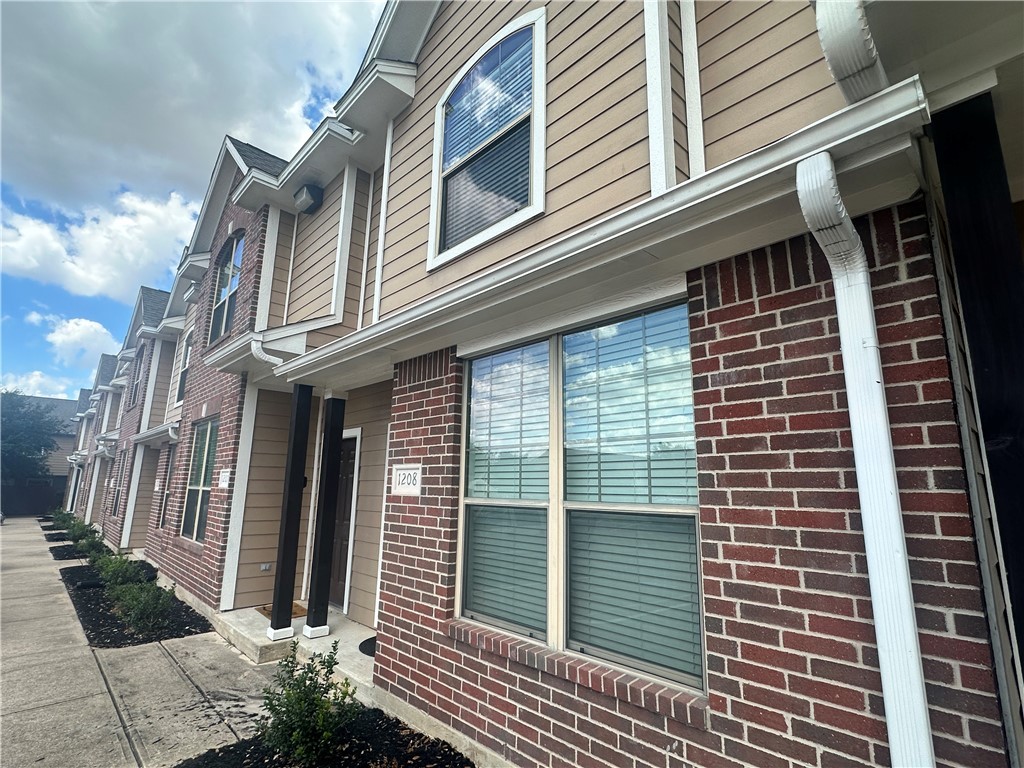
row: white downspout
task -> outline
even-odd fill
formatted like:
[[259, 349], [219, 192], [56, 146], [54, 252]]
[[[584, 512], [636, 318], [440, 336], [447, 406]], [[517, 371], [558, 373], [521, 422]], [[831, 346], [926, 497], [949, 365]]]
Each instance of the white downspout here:
[[797, 167], [797, 192], [807, 226], [823, 250], [832, 271], [864, 537], [871, 598], [892, 764], [893, 768], [919, 768], [935, 764], [921, 656], [880, 358], [867, 259], [864, 248], [841, 199], [832, 157], [825, 151], [801, 161]]

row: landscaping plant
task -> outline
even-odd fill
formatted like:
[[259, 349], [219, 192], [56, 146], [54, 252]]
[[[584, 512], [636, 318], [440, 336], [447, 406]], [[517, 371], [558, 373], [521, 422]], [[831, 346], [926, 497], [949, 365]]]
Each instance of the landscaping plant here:
[[137, 561], [131, 560], [123, 555], [110, 555], [106, 557], [98, 558], [95, 565], [108, 589], [115, 588], [127, 584], [141, 583], [147, 580], [141, 564]]
[[148, 632], [163, 628], [167, 625], [174, 602], [173, 593], [151, 582], [138, 582], [107, 586], [108, 593], [114, 602], [117, 612], [132, 629], [138, 632]]
[[307, 768], [330, 763], [330, 758], [347, 739], [349, 726], [362, 707], [355, 700], [355, 689], [347, 678], [340, 684], [332, 678], [337, 664], [338, 641], [334, 641], [328, 654], [315, 654], [302, 665], [297, 661], [297, 643], [293, 642], [287, 656], [279, 662], [272, 686], [264, 690], [264, 708], [267, 714], [260, 719], [260, 733], [265, 743], [279, 754], [302, 768]]
[[78, 519], [72, 514], [62, 509], [58, 508], [52, 512], [52, 522], [55, 529], [69, 529], [70, 525]]

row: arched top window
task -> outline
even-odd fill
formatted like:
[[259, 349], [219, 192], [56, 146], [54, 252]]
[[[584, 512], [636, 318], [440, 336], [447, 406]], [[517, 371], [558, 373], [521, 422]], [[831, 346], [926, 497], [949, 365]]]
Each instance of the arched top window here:
[[230, 331], [234, 311], [244, 246], [244, 234], [240, 232], [232, 236], [225, 245], [218, 260], [214, 305], [210, 333], [210, 342], [214, 341]]
[[175, 403], [180, 403], [184, 400], [188, 370], [190, 362], [192, 347], [192, 333], [190, 332], [184, 337], [181, 367], [179, 373], [176, 399]]
[[519, 17], [489, 40], [453, 79], [439, 101], [435, 116], [434, 167], [427, 268], [434, 268], [474, 248], [544, 211], [545, 61], [544, 8]]

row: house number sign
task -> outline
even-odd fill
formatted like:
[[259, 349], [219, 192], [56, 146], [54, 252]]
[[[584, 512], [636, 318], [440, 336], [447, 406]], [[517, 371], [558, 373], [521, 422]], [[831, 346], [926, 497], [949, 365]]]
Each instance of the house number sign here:
[[393, 495], [420, 496], [421, 492], [421, 484], [422, 464], [397, 464], [392, 466], [392, 487], [391, 491]]

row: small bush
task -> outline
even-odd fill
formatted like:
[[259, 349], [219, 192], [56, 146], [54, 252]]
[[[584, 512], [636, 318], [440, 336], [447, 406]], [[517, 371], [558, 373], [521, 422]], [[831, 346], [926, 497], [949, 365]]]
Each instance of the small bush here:
[[52, 512], [52, 521], [55, 528], [64, 529], [68, 529], [73, 522], [77, 521], [77, 518], [72, 514], [62, 509], [57, 509]]
[[301, 666], [296, 657], [297, 643], [293, 641], [289, 654], [278, 664], [273, 686], [264, 690], [264, 708], [267, 714], [260, 719], [261, 734], [266, 744], [279, 754], [302, 768], [309, 768], [330, 762], [329, 758], [347, 738], [349, 725], [362, 707], [354, 699], [355, 689], [347, 678], [339, 684], [332, 677], [337, 661], [338, 642], [334, 641], [328, 654], [315, 654]]
[[117, 612], [126, 623], [135, 631], [141, 633], [165, 628], [168, 624], [174, 603], [174, 596], [169, 590], [162, 588], [151, 582], [129, 583], [108, 587], [108, 593], [113, 601]]
[[141, 564], [137, 561], [133, 561], [122, 555], [110, 555], [106, 557], [97, 559], [95, 565], [108, 588], [114, 588], [127, 584], [141, 583], [147, 580]]
[[101, 541], [97, 538], [93, 537], [78, 541], [74, 545], [79, 554], [84, 557], [93, 565], [97, 565], [103, 560], [113, 556], [111, 550]]
[[91, 526], [74, 517], [71, 522], [67, 524], [66, 528], [68, 537], [71, 541], [76, 542], [91, 538], [99, 538], [98, 532]]

